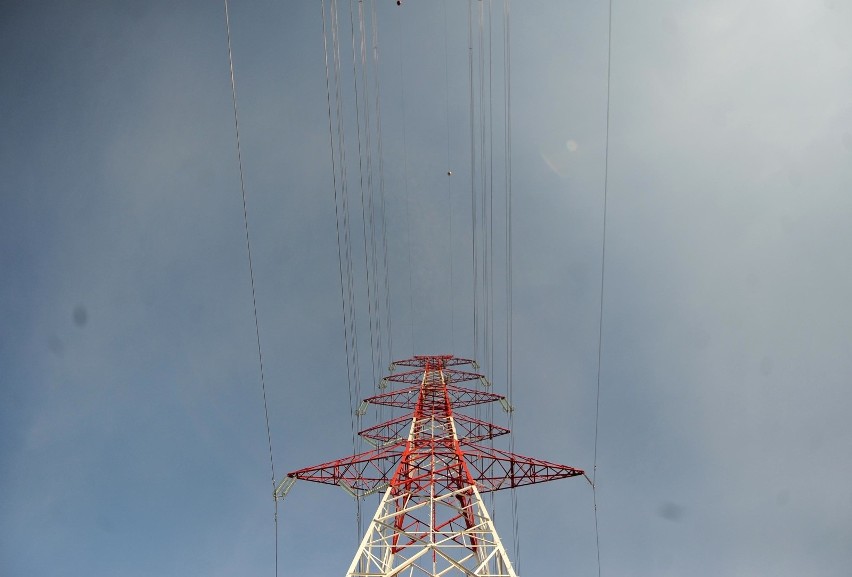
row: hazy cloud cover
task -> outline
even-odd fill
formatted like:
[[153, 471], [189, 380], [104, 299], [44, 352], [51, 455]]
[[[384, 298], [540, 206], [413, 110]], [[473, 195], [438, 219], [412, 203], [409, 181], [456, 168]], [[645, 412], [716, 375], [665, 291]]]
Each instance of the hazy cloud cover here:
[[[274, 561], [271, 490], [235, 149], [223, 5], [208, 2], [135, 4], [42, 2], [10, 4], [0, 22], [0, 47], [4, 53], [0, 129], [0, 570], [3, 575], [273, 575]], [[850, 376], [852, 208], [852, 4], [834, 0], [653, 2], [613, 4], [608, 200], [598, 467], [602, 575], [847, 576], [852, 568], [852, 441]], [[511, 3], [516, 451], [592, 469], [606, 117], [607, 4], [572, 2]], [[320, 5], [267, 2], [231, 3], [232, 32], [261, 333], [277, 476], [351, 452], [328, 132]], [[378, 2], [394, 356], [449, 351], [470, 355], [467, 2]], [[591, 489], [581, 478], [519, 490], [522, 574], [593, 575], [597, 572]], [[298, 483], [280, 508], [280, 575], [342, 575], [357, 547], [353, 501], [335, 488]], [[498, 498], [497, 527], [508, 542], [511, 532], [508, 510]], [[451, 259], [456, 280], [451, 295], [446, 279]], [[447, 154], [454, 174], [448, 202]], [[362, 510], [370, 516], [378, 500], [366, 500]]]

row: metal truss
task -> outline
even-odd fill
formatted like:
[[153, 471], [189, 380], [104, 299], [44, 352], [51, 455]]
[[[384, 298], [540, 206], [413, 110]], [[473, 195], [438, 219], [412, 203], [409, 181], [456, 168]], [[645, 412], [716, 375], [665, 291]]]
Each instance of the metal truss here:
[[460, 386], [454, 383], [477, 381], [488, 387], [485, 376], [448, 367], [469, 365], [476, 369], [474, 361], [447, 356], [421, 356], [395, 362], [393, 366], [412, 367], [416, 369], [383, 378], [382, 386], [399, 383], [409, 386], [365, 399], [358, 412], [363, 412], [368, 403], [411, 409], [410, 414], [380, 423], [358, 433], [377, 449], [289, 473], [276, 489], [275, 498], [284, 497], [296, 479], [338, 485], [357, 498], [384, 491], [383, 497], [346, 576], [351, 577], [412, 577], [454, 575], [489, 577], [517, 577], [481, 497], [481, 493], [581, 475], [583, 470], [500, 450], [481, 443], [508, 433], [508, 429], [458, 413], [453, 409], [497, 401], [507, 410], [511, 410], [504, 396]]
[[409, 493], [395, 494], [393, 487], [387, 489], [355, 556], [347, 572], [347, 577], [435, 577], [445, 575], [457, 575], [487, 577], [517, 577], [476, 486], [470, 485], [441, 495]]

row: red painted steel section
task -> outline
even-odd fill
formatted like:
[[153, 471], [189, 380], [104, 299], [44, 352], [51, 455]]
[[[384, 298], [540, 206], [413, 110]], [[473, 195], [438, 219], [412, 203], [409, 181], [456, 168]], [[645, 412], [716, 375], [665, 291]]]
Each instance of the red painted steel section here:
[[[455, 385], [461, 382], [484, 380], [483, 375], [449, 367], [475, 366], [474, 361], [447, 355], [415, 357], [395, 362], [393, 366], [410, 367], [417, 369], [385, 377], [385, 382], [409, 385], [403, 388], [365, 399], [369, 403], [413, 410], [410, 414], [383, 422], [360, 432], [361, 436], [381, 445], [379, 448], [289, 473], [288, 477], [335, 485], [343, 483], [357, 494], [377, 491], [387, 484], [400, 498], [396, 510], [403, 509], [413, 495], [432, 492], [439, 494], [458, 490], [475, 483], [481, 493], [582, 475], [582, 470], [481, 445], [483, 441], [508, 433], [508, 429], [464, 415], [454, 413], [454, 409], [504, 400], [504, 396]], [[462, 493], [458, 497], [464, 515], [471, 515], [469, 502]], [[405, 516], [398, 516], [398, 522], [402, 523]]]

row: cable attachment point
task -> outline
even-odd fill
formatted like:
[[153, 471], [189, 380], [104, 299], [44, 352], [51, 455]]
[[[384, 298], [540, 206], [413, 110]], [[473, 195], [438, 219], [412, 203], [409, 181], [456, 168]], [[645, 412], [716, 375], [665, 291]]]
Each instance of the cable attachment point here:
[[278, 485], [274, 492], [273, 497], [275, 501], [283, 499], [290, 490], [295, 483], [297, 479], [296, 477], [290, 477], [288, 476]]
[[356, 500], [362, 499], [375, 493], [385, 490], [389, 486], [388, 483], [380, 483], [371, 489], [364, 491], [359, 491], [342, 479], [337, 485], [345, 491], [345, 492]]

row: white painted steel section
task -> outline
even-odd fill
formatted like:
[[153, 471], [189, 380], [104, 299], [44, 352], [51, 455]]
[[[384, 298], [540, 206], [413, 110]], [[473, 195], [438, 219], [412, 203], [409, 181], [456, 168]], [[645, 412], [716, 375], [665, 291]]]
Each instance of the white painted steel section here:
[[[432, 496], [414, 506], [396, 510], [392, 489], [388, 488], [383, 497], [347, 572], [347, 577], [437, 577], [447, 575], [473, 577], [517, 577], [479, 492], [474, 485], [457, 491]], [[432, 525], [427, 535], [420, 535], [396, 528], [395, 523], [398, 516], [415, 513], [419, 510], [432, 518], [432, 511], [445, 508], [453, 513], [462, 511], [456, 503], [456, 495], [471, 491], [471, 506], [475, 523], [471, 528], [460, 528], [453, 530], [437, 530]], [[402, 542], [414, 542], [394, 553], [394, 535]], [[475, 554], [469, 545], [475, 540], [477, 545]]]

